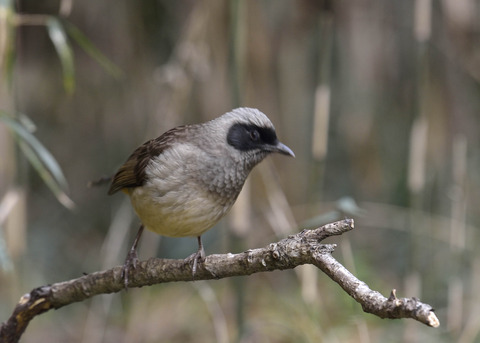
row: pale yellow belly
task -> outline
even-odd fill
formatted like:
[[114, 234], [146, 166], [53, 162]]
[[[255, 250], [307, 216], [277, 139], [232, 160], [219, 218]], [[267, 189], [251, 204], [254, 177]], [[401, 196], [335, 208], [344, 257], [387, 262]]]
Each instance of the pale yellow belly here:
[[221, 205], [212, 195], [199, 192], [185, 192], [185, 190], [177, 192], [170, 192], [161, 196], [152, 196], [152, 192], [142, 186], [131, 190], [129, 193], [134, 209], [144, 226], [149, 230], [164, 236], [176, 237], [199, 236], [214, 226], [230, 209], [233, 202]]

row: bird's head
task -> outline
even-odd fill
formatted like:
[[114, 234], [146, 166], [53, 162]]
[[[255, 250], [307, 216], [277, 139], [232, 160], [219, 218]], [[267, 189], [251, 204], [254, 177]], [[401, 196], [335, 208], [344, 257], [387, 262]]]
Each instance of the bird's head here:
[[210, 122], [216, 128], [218, 133], [221, 134], [226, 141], [227, 147], [231, 154], [239, 159], [243, 160], [248, 167], [252, 168], [271, 153], [278, 153], [295, 157], [295, 155], [290, 148], [278, 140], [275, 129], [272, 123], [265, 114], [258, 110], [253, 108], [237, 108]]

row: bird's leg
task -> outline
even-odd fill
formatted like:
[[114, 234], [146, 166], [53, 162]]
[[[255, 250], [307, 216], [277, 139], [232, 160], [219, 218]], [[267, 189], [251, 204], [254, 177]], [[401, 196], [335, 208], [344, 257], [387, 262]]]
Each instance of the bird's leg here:
[[139, 228], [137, 233], [133, 244], [129, 252], [128, 253], [123, 266], [122, 272], [122, 276], [124, 279], [124, 285], [126, 290], [128, 290], [128, 275], [131, 268], [136, 269], [137, 261], [138, 263], [137, 247], [142, 234], [144, 230], [144, 228], [143, 223]]
[[198, 251], [195, 253], [186, 258], [190, 263], [190, 260], [193, 259], [192, 275], [195, 276], [198, 262], [203, 262], [205, 259], [205, 253], [202, 242], [201, 237], [202, 236], [197, 236], [198, 247]]

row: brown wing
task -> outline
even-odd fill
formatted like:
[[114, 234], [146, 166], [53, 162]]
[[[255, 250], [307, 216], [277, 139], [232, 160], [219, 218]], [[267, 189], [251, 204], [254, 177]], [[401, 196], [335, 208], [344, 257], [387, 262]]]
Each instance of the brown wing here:
[[110, 195], [125, 188], [129, 188], [142, 186], [145, 181], [146, 174], [145, 170], [151, 159], [161, 154], [166, 149], [170, 147], [173, 143], [185, 137], [186, 130], [187, 126], [181, 126], [172, 129], [166, 132], [158, 138], [147, 141], [136, 149], [119, 169], [113, 178], [108, 194]]

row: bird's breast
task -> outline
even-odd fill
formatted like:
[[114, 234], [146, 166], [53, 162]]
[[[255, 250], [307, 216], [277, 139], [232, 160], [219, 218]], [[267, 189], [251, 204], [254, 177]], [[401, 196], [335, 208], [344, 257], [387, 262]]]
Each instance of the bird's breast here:
[[207, 163], [208, 161], [202, 161], [204, 167], [199, 167], [198, 161], [190, 161], [175, 159], [178, 163], [170, 163], [168, 168], [165, 163], [157, 161], [149, 166], [146, 171], [147, 177], [146, 182], [140, 187], [132, 188], [129, 193], [135, 211], [146, 228], [159, 234], [172, 237], [199, 236], [212, 227], [225, 215], [232, 206], [242, 188], [246, 177], [235, 168], [217, 163]]

